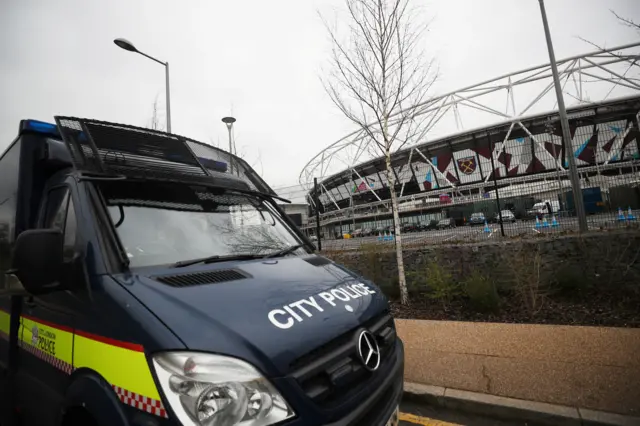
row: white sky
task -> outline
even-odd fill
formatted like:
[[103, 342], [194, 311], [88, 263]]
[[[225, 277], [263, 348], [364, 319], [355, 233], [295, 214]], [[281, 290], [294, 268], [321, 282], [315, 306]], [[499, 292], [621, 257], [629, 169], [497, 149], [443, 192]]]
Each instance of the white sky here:
[[[324, 147], [354, 129], [340, 114], [326, 96], [319, 79], [321, 67], [327, 63], [329, 44], [317, 11], [332, 16], [334, 7], [341, 7], [342, 0], [248, 0], [222, 1], [115, 0], [96, 2], [81, 0], [3, 0], [0, 21], [0, 151], [16, 136], [19, 119], [32, 118], [51, 122], [54, 115], [72, 115], [144, 126], [149, 124], [156, 96], [164, 107], [164, 67], [141, 56], [117, 48], [111, 40], [118, 37], [129, 38], [141, 51], [171, 63], [172, 132], [227, 148], [227, 132], [220, 118], [231, 113], [237, 118], [236, 137], [238, 150], [274, 188], [295, 185], [303, 165]], [[549, 61], [537, 0], [428, 0], [421, 3], [433, 21], [424, 43], [439, 65], [440, 77], [433, 94], [449, 91], [503, 74]], [[610, 47], [640, 40], [640, 35], [619, 23], [608, 11], [612, 8], [619, 14], [640, 22], [640, 0], [546, 0], [546, 4], [557, 59], [593, 50], [576, 36]]]

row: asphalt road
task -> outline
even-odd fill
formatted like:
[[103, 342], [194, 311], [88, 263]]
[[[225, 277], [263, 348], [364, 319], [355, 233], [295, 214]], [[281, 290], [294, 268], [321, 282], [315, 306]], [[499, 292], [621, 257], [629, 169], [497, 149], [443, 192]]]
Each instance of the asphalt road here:
[[[502, 238], [502, 232], [499, 224], [492, 223], [487, 225], [486, 229], [484, 225], [470, 226], [462, 226], [451, 229], [436, 230], [402, 234], [403, 242], [408, 245], [428, 245], [436, 243], [454, 243], [477, 242]], [[578, 219], [574, 217], [557, 218], [557, 226], [552, 226], [551, 222], [536, 224], [536, 220], [524, 221], [519, 220], [514, 223], [504, 223], [504, 229], [505, 237], [523, 236], [546, 233], [555, 233], [568, 230], [578, 230]], [[384, 244], [393, 244], [391, 240], [381, 240], [376, 236], [368, 236], [359, 238], [322, 240], [322, 248], [332, 250], [356, 249], [365, 244], [379, 243]], [[618, 228], [629, 225], [630, 221], [619, 221], [617, 216], [609, 214], [601, 214], [599, 215], [589, 215], [587, 218], [589, 230], [610, 229]], [[638, 219], [630, 222], [640, 223], [640, 211], [634, 211], [633, 215]]]
[[493, 419], [489, 417], [472, 415], [433, 407], [414, 404], [416, 403], [402, 402], [400, 409], [400, 426], [453, 426], [457, 425], [464, 426], [536, 426], [530, 422], [520, 421], [508, 421]]

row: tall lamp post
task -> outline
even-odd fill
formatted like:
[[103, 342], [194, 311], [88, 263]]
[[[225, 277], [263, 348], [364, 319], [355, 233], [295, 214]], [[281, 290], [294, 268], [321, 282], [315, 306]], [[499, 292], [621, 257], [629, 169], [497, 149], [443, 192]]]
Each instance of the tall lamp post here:
[[588, 228], [580, 182], [574, 156], [568, 119], [564, 102], [561, 84], [559, 78], [554, 52], [544, 4], [544, 0], [539, 0], [540, 7], [546, 39], [557, 99], [564, 144], [568, 159], [569, 171], [569, 175], [572, 187], [573, 196], [580, 232], [587, 232]]
[[164, 66], [166, 71], [166, 120], [167, 132], [171, 134], [171, 120], [170, 97], [169, 68], [169, 62], [163, 62], [151, 56], [140, 51], [129, 41], [123, 38], [118, 38], [113, 41], [117, 46], [125, 50], [132, 52], [138, 53]]
[[[229, 151], [232, 156], [234, 156], [235, 152], [232, 135], [233, 125], [236, 121], [237, 120], [233, 117], [228, 116], [230, 117], [224, 117], [222, 118], [222, 122], [226, 124], [228, 130], [229, 144]], [[233, 173], [233, 157], [231, 157], [230, 166], [230, 171], [232, 175]]]

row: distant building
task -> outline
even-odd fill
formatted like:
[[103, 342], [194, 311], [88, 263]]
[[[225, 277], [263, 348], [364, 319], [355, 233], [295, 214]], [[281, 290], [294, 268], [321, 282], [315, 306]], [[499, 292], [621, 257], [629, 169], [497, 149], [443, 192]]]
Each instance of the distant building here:
[[305, 227], [308, 223], [308, 219], [309, 205], [300, 203], [301, 204], [280, 204], [280, 206], [284, 211], [298, 227]]

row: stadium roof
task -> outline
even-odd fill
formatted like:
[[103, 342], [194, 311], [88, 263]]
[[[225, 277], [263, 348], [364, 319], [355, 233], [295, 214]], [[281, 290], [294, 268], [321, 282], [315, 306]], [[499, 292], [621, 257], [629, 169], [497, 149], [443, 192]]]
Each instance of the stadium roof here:
[[[433, 160], [450, 156], [449, 163], [461, 160], [460, 155], [475, 156], [475, 166], [469, 158], [469, 167], [482, 170], [483, 158], [505, 165], [504, 178], [513, 172], [507, 160], [510, 141], [527, 140], [525, 145], [531, 148], [532, 172], [564, 167], [558, 157], [563, 154], [552, 152], [544, 159], [534, 160], [538, 148], [545, 150], [550, 143], [554, 149], [559, 141], [543, 137], [550, 118], [554, 134], [560, 136], [552, 76], [548, 63], [494, 78], [490, 80], [433, 98], [421, 105], [418, 113], [427, 117], [428, 142], [410, 144], [400, 151], [393, 154], [392, 161], [398, 182], [405, 183], [412, 181], [419, 185], [421, 180], [409, 164], [422, 163], [432, 170], [432, 179], [453, 187], [470, 181], [456, 169], [443, 169], [443, 164], [433, 164]], [[590, 124], [595, 133], [598, 124], [614, 118], [623, 120], [635, 115], [640, 89], [637, 78], [632, 75], [639, 68], [634, 66], [640, 58], [640, 42], [625, 45], [558, 60], [557, 64], [566, 102], [573, 118], [574, 128]], [[300, 173], [300, 183], [308, 190], [312, 189], [313, 178], [317, 177], [326, 196], [322, 203], [332, 202], [337, 205], [333, 191], [344, 192], [340, 187], [348, 184], [369, 182], [367, 175], [378, 181], [379, 191], [384, 189], [384, 160], [380, 157], [375, 158], [375, 146], [365, 135], [364, 130], [357, 130], [330, 145], [314, 157]], [[482, 179], [488, 179], [492, 168], [485, 165]], [[625, 124], [624, 133], [629, 131], [630, 118]], [[381, 199], [377, 193], [366, 188], [371, 195]], [[614, 159], [607, 152], [605, 162]], [[514, 172], [522, 174], [527, 169]]]
[[[412, 152], [414, 157], [412, 163], [421, 161], [418, 151], [428, 158], [436, 158], [444, 153], [460, 151], [468, 149], [479, 151], [492, 148], [503, 141], [509, 132], [509, 138], [514, 140], [527, 138], [531, 135], [537, 135], [547, 133], [547, 127], [550, 122], [553, 126], [555, 136], [561, 137], [558, 110], [527, 117], [518, 118], [519, 127], [515, 126], [509, 131], [512, 122], [501, 123], [486, 127], [460, 132], [418, 145], [412, 146], [401, 150], [392, 154], [392, 167], [399, 168], [406, 165]], [[579, 105], [567, 109], [568, 114], [574, 133], [576, 128], [585, 125], [591, 125], [624, 119], [632, 120], [640, 109], [640, 94], [634, 96], [608, 101]], [[334, 174], [324, 179], [321, 183], [327, 188], [331, 188], [337, 185], [349, 183], [354, 180], [355, 170], [362, 176], [371, 175], [386, 172], [386, 165], [383, 157], [379, 157]]]

